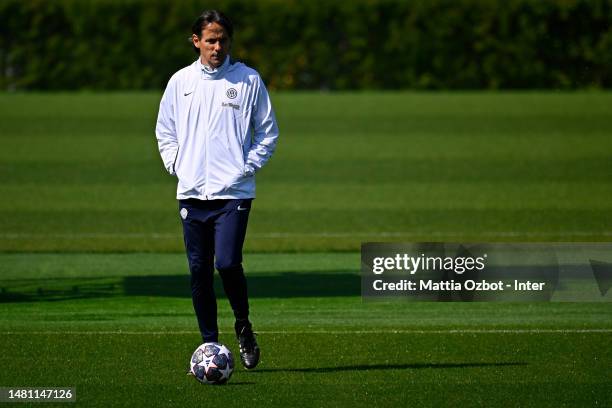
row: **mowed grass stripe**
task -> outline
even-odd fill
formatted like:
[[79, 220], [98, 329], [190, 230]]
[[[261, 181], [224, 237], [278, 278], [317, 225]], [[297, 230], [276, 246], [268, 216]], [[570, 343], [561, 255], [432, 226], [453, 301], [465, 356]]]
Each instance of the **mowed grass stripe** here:
[[[482, 335], [417, 335], [373, 333], [349, 336], [342, 334], [315, 334], [308, 336], [289, 334], [272, 334], [260, 337], [262, 359], [259, 367], [251, 372], [237, 367], [227, 387], [207, 387], [184, 375], [187, 363], [198, 342], [197, 335], [88, 336], [84, 342], [82, 336], [28, 335], [2, 337], [0, 382], [7, 386], [30, 384], [77, 387], [77, 403], [88, 406], [130, 405], [189, 406], [204, 405], [242, 406], [249, 404], [272, 406], [329, 406], [331, 400], [335, 406], [456, 406], [457, 402], [467, 405], [508, 406], [509, 402], [518, 406], [605, 406], [609, 398], [609, 334], [566, 334], [562, 336], [512, 334]], [[236, 340], [225, 334], [220, 340], [236, 352]]]
[[[609, 113], [611, 93], [367, 93], [286, 93], [273, 95], [281, 132], [278, 149], [268, 166], [258, 175], [258, 195], [253, 208], [246, 247], [250, 251], [358, 250], [361, 237], [322, 236], [318, 233], [341, 233], [377, 234], [392, 231], [406, 231], [419, 240], [435, 239], [480, 240], [510, 237], [514, 240], [607, 240], [611, 231], [612, 175], [612, 117]], [[0, 135], [4, 148], [0, 154], [0, 196], [21, 198], [0, 203], [0, 232], [43, 234], [29, 239], [0, 237], [0, 251], [181, 251], [181, 239], [135, 238], [94, 235], [119, 232], [130, 234], [181, 234], [174, 195], [176, 180], [164, 173], [153, 134], [160, 92], [150, 93], [0, 95]], [[56, 238], [52, 234], [93, 234], [96, 238], [75, 239]], [[295, 234], [281, 237], [265, 235], [272, 233]]]
[[[562, 329], [459, 329], [437, 330], [315, 330], [258, 330], [257, 334], [263, 335], [270, 334], [302, 335], [319, 334], [329, 334], [333, 335], [348, 334], [445, 334], [456, 334], [460, 335], [467, 334], [568, 334], [591, 333], [612, 333], [612, 328], [592, 329]], [[107, 331], [103, 330], [97, 331], [24, 331], [12, 331], [0, 332], [3, 335], [21, 335], [25, 334], [34, 335], [40, 335], [44, 334], [55, 335], [141, 335], [198, 335], [199, 331]], [[230, 335], [233, 333], [225, 330], [218, 333], [225, 335]]]
[[[95, 238], [119, 238], [136, 239], [140, 238], [163, 239], [170, 239], [182, 236], [177, 233], [154, 233], [56, 233], [42, 234], [23, 233], [25, 234], [14, 233], [0, 234], [0, 239], [24, 239], [61, 238], [68, 239]], [[260, 238], [281, 239], [297, 237], [308, 237], [315, 238], [338, 237], [342, 238], [355, 237], [363, 237], [367, 238], [376, 237], [400, 237], [423, 236], [409, 231], [391, 231], [367, 232], [358, 231], [354, 232], [320, 232], [302, 233], [280, 232], [258, 233], [250, 233], [248, 237], [255, 238]], [[479, 234], [483, 236], [492, 238], [499, 237], [540, 237], [549, 236], [551, 233], [533, 232], [499, 231], [500, 232], [488, 231], [480, 231]], [[564, 232], [555, 234], [561, 237], [578, 237], [583, 236], [588, 237], [596, 235], [605, 236], [612, 236], [612, 231], [600, 231], [596, 233], [589, 231], [566, 231]], [[454, 236], [458, 237], [465, 236], [465, 232], [450, 232], [435, 231], [427, 233], [434, 237], [447, 236]]]
[[[379, 330], [383, 331], [412, 330], [537, 330], [583, 330], [612, 328], [612, 304], [604, 302], [592, 303], [484, 303], [364, 302], [360, 296], [360, 253], [290, 253], [272, 254], [248, 253], [244, 258], [254, 320], [259, 331], [350, 331]], [[5, 331], [167, 331], [190, 331], [196, 329], [189, 289], [189, 276], [186, 257], [182, 254], [17, 254], [0, 254], [0, 330]], [[231, 330], [233, 318], [219, 279], [214, 279], [219, 301], [219, 321], [221, 330]]]

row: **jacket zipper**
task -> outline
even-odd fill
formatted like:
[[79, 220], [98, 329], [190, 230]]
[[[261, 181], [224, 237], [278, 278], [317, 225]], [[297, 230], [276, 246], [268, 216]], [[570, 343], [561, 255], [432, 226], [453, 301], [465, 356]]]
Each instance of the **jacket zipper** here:
[[[206, 168], [205, 171], [205, 177], [204, 194], [205, 200], [209, 200], [208, 192], [209, 176], [209, 165], [208, 161], [209, 143], [209, 135], [210, 123], [207, 123], [204, 138], [205, 136], [205, 157], [204, 159]], [[205, 88], [201, 90], [206, 94], [206, 89], [207, 81], [201, 79], [201, 84], [199, 85]], [[205, 96], [201, 100], [204, 106], [205, 112], [208, 112], [208, 106], [206, 105], [207, 101]], [[207, 122], [210, 120], [209, 115], [203, 115], [208, 118]]]
[[244, 141], [241, 141], [240, 144], [241, 148], [240, 150], [242, 161], [242, 172], [243, 178], [246, 174], [246, 159], [244, 156]]

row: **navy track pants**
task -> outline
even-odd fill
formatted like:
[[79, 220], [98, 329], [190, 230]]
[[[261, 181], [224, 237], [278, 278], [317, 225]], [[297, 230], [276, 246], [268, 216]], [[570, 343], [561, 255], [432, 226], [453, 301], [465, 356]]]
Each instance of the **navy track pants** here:
[[219, 273], [227, 296], [236, 319], [236, 330], [240, 330], [240, 326], [251, 325], [248, 321], [249, 310], [246, 280], [242, 265], [242, 251], [252, 199], [208, 200], [187, 199], [178, 201], [183, 228], [185, 246], [191, 277], [192, 300], [203, 342], [218, 342], [217, 306], [213, 283], [215, 266]]

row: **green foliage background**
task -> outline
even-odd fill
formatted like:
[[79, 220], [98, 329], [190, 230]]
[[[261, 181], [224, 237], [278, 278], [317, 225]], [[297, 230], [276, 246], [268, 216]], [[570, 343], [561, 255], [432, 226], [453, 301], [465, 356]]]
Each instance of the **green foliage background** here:
[[107, 89], [158, 89], [164, 86], [170, 75], [195, 58], [187, 41], [193, 20], [205, 8], [218, 8], [231, 16], [236, 26], [233, 56], [257, 68], [272, 89], [446, 89], [609, 88], [612, 84], [612, 0], [429, 0], [425, 1], [369, 0], [337, 1], [314, 0], [304, 1], [260, 0], [256, 1], [136, 0], [123, 1], [111, 0], [2, 0], [0, 4], [0, 89], [10, 90]]

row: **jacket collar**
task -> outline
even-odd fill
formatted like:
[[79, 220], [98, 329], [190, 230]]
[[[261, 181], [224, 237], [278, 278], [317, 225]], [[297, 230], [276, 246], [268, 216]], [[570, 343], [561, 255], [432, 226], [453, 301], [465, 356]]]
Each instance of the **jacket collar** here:
[[212, 68], [206, 65], [202, 64], [200, 58], [198, 58], [195, 64], [197, 69], [201, 74], [202, 79], [212, 80], [217, 79], [223, 76], [223, 74], [227, 71], [230, 64], [230, 56], [228, 55], [224, 61], [222, 65], [217, 68]]

